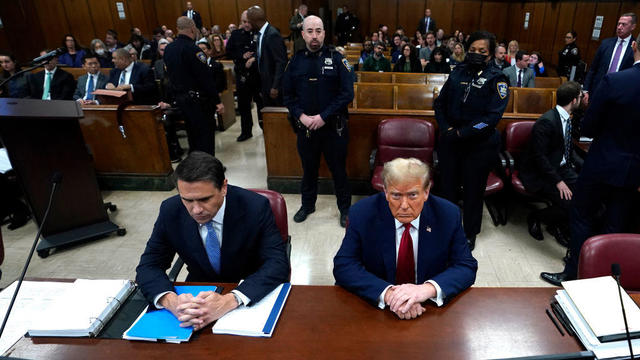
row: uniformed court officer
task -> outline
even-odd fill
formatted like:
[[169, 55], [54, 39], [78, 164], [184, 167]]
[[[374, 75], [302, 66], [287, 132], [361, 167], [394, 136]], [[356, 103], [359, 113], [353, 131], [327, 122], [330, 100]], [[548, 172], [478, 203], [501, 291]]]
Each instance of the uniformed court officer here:
[[434, 104], [435, 114], [440, 134], [438, 153], [441, 179], [438, 193], [456, 204], [461, 184], [463, 188], [463, 227], [471, 248], [475, 247], [475, 239], [481, 228], [483, 205], [483, 198], [490, 169], [495, 165], [498, 158], [500, 139], [496, 126], [502, 116], [508, 101], [509, 92], [507, 79], [505, 75], [495, 68], [487, 65], [495, 49], [495, 38], [493, 34], [479, 30], [471, 35], [469, 41], [470, 46], [464, 63], [457, 66], [450, 75]]
[[576, 42], [577, 34], [575, 31], [569, 31], [565, 36], [565, 47], [559, 52], [558, 73], [559, 76], [566, 76], [568, 79], [570, 76], [572, 67], [578, 65], [581, 59], [579, 49], [575, 43]]
[[354, 99], [353, 82], [348, 63], [339, 52], [324, 45], [325, 32], [322, 20], [315, 16], [309, 16], [303, 22], [302, 35], [306, 45], [306, 49], [299, 50], [290, 61], [285, 70], [283, 85], [284, 104], [288, 108], [291, 122], [297, 134], [297, 146], [303, 169], [303, 177], [301, 185], [302, 205], [294, 217], [294, 221], [301, 222], [314, 212], [317, 194], [318, 171], [322, 153], [332, 174], [338, 207], [340, 211], [340, 223], [343, 228], [346, 224], [348, 210], [352, 201], [345, 167], [348, 138], [347, 119], [348, 113], [347, 106]]
[[194, 21], [183, 15], [177, 19], [178, 36], [175, 41], [168, 45], [165, 50], [164, 59], [177, 104], [184, 116], [190, 152], [198, 150], [215, 156], [215, 125], [212, 114], [208, 111], [208, 101], [212, 100], [216, 105], [216, 111], [223, 114], [224, 108], [216, 89], [212, 73], [207, 63], [207, 57], [195, 43], [196, 29]]

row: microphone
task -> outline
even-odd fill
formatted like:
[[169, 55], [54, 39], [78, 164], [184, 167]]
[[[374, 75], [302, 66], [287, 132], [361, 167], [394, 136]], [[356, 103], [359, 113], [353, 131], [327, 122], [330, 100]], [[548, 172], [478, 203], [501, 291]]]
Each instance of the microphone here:
[[65, 48], [61, 47], [56, 49], [38, 57], [32, 60], [32, 64], [39, 63], [43, 61], [47, 61], [62, 54], [66, 52], [68, 50]]
[[618, 286], [619, 294], [624, 322], [625, 326], [627, 340], [630, 352], [631, 358], [633, 360], [634, 358], [633, 350], [629, 330], [626, 314], [621, 293], [621, 287], [619, 278], [621, 274], [621, 268], [619, 264], [613, 263], [611, 266], [611, 270], [612, 274], [616, 281]]
[[46, 222], [53, 201], [53, 197], [57, 188], [61, 182], [62, 178], [62, 174], [56, 170], [52, 175], [50, 179], [52, 186], [47, 207], [36, 235], [29, 254], [17, 283], [16, 289], [13, 295], [2, 324], [0, 328], [0, 337], [1, 337], [7, 323], [11, 311], [14, 304], [23, 281], [28, 267], [41, 234], [42, 229]]

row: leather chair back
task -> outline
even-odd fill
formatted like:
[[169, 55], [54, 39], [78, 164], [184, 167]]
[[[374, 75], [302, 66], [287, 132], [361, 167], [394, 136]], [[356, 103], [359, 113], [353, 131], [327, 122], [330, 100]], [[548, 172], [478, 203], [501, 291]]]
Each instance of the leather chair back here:
[[507, 151], [517, 160], [521, 154], [526, 150], [530, 139], [532, 128], [536, 121], [515, 121], [507, 124], [505, 131], [505, 150]]
[[578, 274], [578, 278], [590, 278], [611, 275], [611, 264], [616, 263], [620, 264], [621, 270], [621, 275], [620, 279], [622, 287], [626, 290], [631, 291], [640, 291], [640, 263], [639, 259], [640, 249], [640, 234], [605, 234], [591, 237], [582, 246], [579, 259]]
[[248, 189], [259, 194], [265, 197], [269, 200], [272, 210], [274, 214], [276, 224], [281, 234], [284, 243], [288, 243], [288, 225], [286, 204], [284, 199], [282, 195], [278, 192], [270, 190], [262, 189]]
[[396, 158], [415, 157], [426, 163], [431, 165], [433, 162], [433, 154], [435, 143], [435, 130], [433, 125], [429, 122], [421, 119], [399, 118], [393, 119], [386, 119], [381, 122], [378, 127], [377, 143], [378, 147], [376, 164], [381, 165]]

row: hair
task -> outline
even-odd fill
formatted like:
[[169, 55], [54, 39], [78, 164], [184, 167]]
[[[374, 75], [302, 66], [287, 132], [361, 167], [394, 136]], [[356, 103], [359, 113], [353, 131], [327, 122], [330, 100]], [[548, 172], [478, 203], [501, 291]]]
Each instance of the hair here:
[[[4, 56], [9, 57], [10, 60], [15, 63], [15, 72], [17, 72], [21, 70], [21, 67], [19, 63], [18, 63], [14, 54], [10, 52], [6, 51], [0, 51], [0, 56]], [[0, 72], [4, 73], [4, 70], [0, 68]]]
[[577, 38], [577, 32], [574, 30], [570, 30], [572, 31], [567, 32], [571, 34], [574, 39]]
[[[219, 34], [214, 34], [209, 36], [209, 38], [210, 48], [213, 50], [212, 57], [217, 57], [225, 54], [226, 50], [223, 37]], [[221, 43], [220, 45], [221, 47], [219, 52], [215, 47], [215, 45], [214, 41], [217, 37]]]
[[478, 40], [487, 40], [488, 45], [489, 49], [489, 54], [493, 54], [495, 53], [496, 43], [496, 39], [495, 35], [487, 31], [476, 31], [469, 35], [469, 39], [467, 40], [467, 44], [471, 45], [474, 42]]
[[130, 55], [128, 49], [126, 48], [117, 48], [113, 53], [113, 57], [116, 57], [116, 55], [120, 57], [124, 57], [125, 58], [130, 59]]
[[304, 9], [308, 9], [307, 5], [305, 4], [300, 4], [298, 8], [300, 10]]
[[208, 50], [212, 50], [210, 49], [212, 48], [210, 42], [207, 40], [202, 39], [200, 40], [195, 44], [199, 45], [201, 44], [205, 45]]
[[177, 181], [179, 180], [187, 182], [192, 182], [205, 181], [213, 183], [214, 187], [219, 190], [222, 186], [224, 182], [226, 169], [219, 159], [207, 153], [200, 151], [193, 151], [183, 160], [182, 160], [175, 170], [174, 175], [174, 180], [177, 187]]
[[636, 14], [632, 12], [628, 12], [621, 15], [621, 17], [631, 17], [631, 22], [632, 24], [636, 24], [637, 22], [637, 16]]
[[115, 30], [111, 29], [108, 29], [106, 32], [107, 35], [111, 35], [114, 39], [118, 40], [118, 34]]
[[129, 44], [133, 44], [133, 42], [137, 41], [142, 45], [144, 45], [144, 38], [141, 36], [136, 34], [132, 34], [129, 40]]
[[177, 19], [176, 26], [178, 31], [187, 30], [192, 28], [195, 27], [195, 22], [191, 19], [185, 16], [182, 16]]
[[384, 167], [382, 173], [382, 177], [385, 188], [387, 188], [392, 184], [397, 184], [412, 180], [421, 180], [424, 188], [426, 189], [430, 184], [430, 170], [428, 165], [416, 158], [397, 158], [384, 164]]
[[380, 42], [378, 42], [374, 47], [374, 49], [379, 46], [382, 47], [382, 51], [386, 51], [386, 47], [384, 43]]
[[433, 35], [435, 39], [436, 35], [433, 31], [428, 31], [424, 36], [424, 37], [426, 41], [426, 37], [430, 35]]
[[466, 54], [464, 45], [462, 43], [458, 42], [454, 45], [454, 50], [456, 46], [460, 46], [462, 50], [462, 54], [459, 56], [458, 57], [455, 53], [455, 51], [451, 54], [451, 58], [458, 62], [463, 62], [465, 58]]
[[66, 39], [67, 37], [71, 37], [73, 40], [74, 44], [74, 48], [77, 50], [79, 50], [79, 46], [77, 41], [75, 37], [71, 34], [65, 34], [62, 39], [62, 43], [61, 41], [62, 47], [66, 49]]
[[100, 43], [105, 50], [106, 48], [106, 46], [102, 40], [95, 38], [97, 39], [93, 39], [90, 43], [90, 50], [93, 51], [94, 51], [96, 44]]
[[559, 86], [556, 92], [556, 100], [557, 104], [561, 106], [565, 106], [572, 102], [572, 101], [580, 96], [581, 92], [581, 85], [574, 81], [567, 81]]
[[170, 43], [167, 39], [163, 38], [158, 41], [158, 45], [164, 44], [168, 44]]
[[522, 60], [523, 56], [528, 55], [529, 55], [529, 52], [525, 50], [518, 50], [516, 53], [515, 57], [516, 61], [518, 61]]
[[536, 55], [538, 59], [538, 63], [542, 63], [543, 61], [543, 59], [541, 53], [536, 51], [532, 51], [530, 55]]
[[95, 54], [91, 52], [87, 52], [86, 54], [82, 56], [82, 64], [85, 64], [88, 59], [92, 59], [93, 58], [97, 60], [98, 58], [97, 54]]
[[518, 41], [514, 40], [513, 40], [509, 42], [507, 48], [507, 53], [510, 54], [510, 48], [513, 43], [514, 46], [515, 44], [518, 49], [519, 49], [519, 45]]
[[435, 55], [438, 54], [442, 56], [441, 62], [446, 62], [444, 50], [440, 47], [436, 47], [431, 53], [430, 57], [430, 61], [435, 62]]
[[161, 27], [157, 27], [153, 29], [152, 33], [153, 35], [157, 35], [159, 34], [164, 35], [164, 32]]

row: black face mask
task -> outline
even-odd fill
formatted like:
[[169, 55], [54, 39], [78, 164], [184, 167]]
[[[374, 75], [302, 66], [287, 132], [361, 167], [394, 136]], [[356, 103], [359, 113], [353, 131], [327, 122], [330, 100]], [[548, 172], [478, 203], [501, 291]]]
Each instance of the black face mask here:
[[465, 62], [470, 68], [477, 69], [483, 69], [486, 65], [486, 63], [487, 55], [483, 55], [478, 53], [467, 53], [466, 55]]

